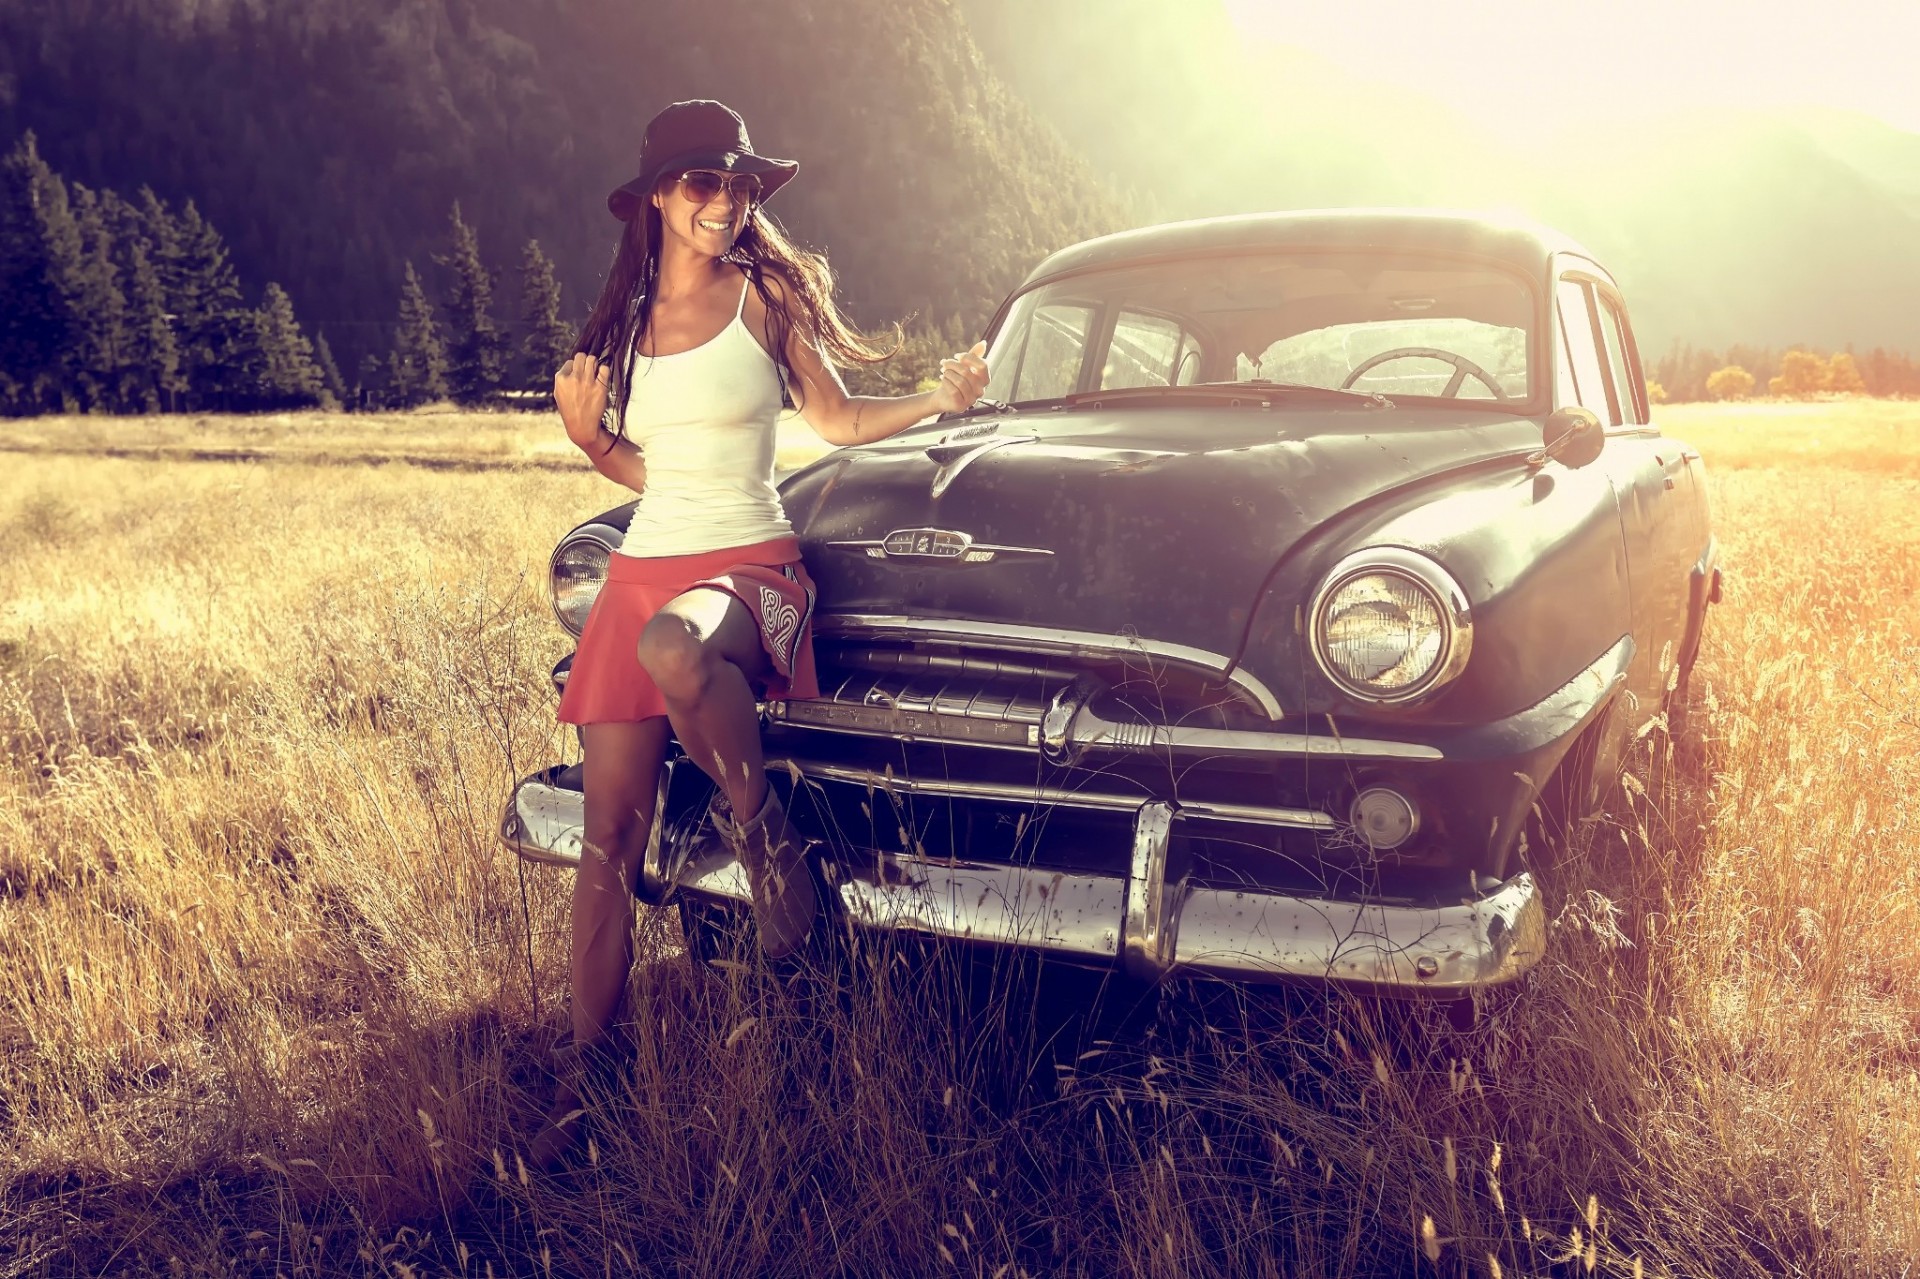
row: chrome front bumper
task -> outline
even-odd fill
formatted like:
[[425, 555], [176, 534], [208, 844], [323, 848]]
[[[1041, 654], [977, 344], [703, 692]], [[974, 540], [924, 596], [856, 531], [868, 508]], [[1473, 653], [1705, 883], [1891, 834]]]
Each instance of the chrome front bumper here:
[[[1544, 956], [1545, 909], [1532, 876], [1517, 874], [1478, 898], [1435, 907], [1403, 906], [1207, 888], [1166, 878], [1175, 805], [1155, 800], [1136, 808], [1129, 874], [1123, 877], [889, 854], [862, 867], [840, 867], [836, 887], [846, 916], [865, 927], [1033, 949], [1083, 963], [1120, 967], [1138, 977], [1209, 976], [1244, 982], [1333, 981], [1381, 992], [1464, 992], [1513, 980]], [[501, 837], [511, 851], [531, 861], [577, 866], [581, 853], [583, 797], [559, 781], [561, 769], [552, 769], [520, 782], [502, 817]], [[695, 838], [664, 868], [656, 845], [647, 852], [644, 891], [655, 900], [676, 893], [741, 904], [751, 903], [746, 874], [729, 852], [712, 839]]]

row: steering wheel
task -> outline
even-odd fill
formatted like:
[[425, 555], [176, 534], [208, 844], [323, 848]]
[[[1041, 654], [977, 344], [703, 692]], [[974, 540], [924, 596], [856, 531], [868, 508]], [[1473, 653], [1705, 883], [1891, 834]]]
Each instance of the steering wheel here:
[[1453, 366], [1455, 372], [1440, 394], [1445, 397], [1456, 397], [1466, 378], [1470, 376], [1483, 383], [1490, 391], [1495, 399], [1504, 401], [1510, 398], [1484, 369], [1464, 356], [1434, 348], [1418, 347], [1402, 347], [1388, 350], [1372, 356], [1351, 371], [1341, 384], [1340, 389], [1350, 389], [1361, 376], [1379, 365], [1398, 359], [1419, 357], [1435, 359]]

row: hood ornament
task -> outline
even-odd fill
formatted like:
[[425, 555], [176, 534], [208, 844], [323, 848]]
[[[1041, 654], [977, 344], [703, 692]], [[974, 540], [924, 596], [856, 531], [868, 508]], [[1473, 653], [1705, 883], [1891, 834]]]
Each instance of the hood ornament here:
[[945, 434], [936, 442], [925, 449], [925, 455], [938, 465], [930, 486], [930, 498], [938, 499], [968, 465], [988, 453], [1005, 446], [1032, 440], [1032, 435], [1008, 435], [999, 433], [1000, 422], [970, 424]]
[[988, 563], [1003, 557], [1053, 557], [1054, 551], [1041, 548], [979, 543], [969, 534], [961, 531], [927, 527], [897, 529], [878, 540], [846, 540], [829, 542], [828, 546], [858, 551], [870, 559], [971, 564]]

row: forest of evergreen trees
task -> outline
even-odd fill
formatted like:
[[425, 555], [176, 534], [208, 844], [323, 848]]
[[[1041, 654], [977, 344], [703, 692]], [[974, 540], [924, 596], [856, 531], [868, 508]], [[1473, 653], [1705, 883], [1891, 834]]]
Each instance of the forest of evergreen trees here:
[[51, 412], [259, 411], [314, 407], [407, 407], [446, 397], [469, 407], [500, 403], [504, 392], [545, 392], [553, 370], [572, 349], [574, 327], [561, 318], [560, 288], [551, 262], [536, 240], [526, 243], [518, 267], [518, 295], [511, 322], [503, 326], [492, 303], [496, 273], [483, 262], [476, 232], [453, 206], [447, 251], [433, 259], [447, 277], [443, 303], [436, 307], [411, 261], [406, 264], [389, 353], [366, 353], [350, 381], [342, 376], [324, 333], [308, 339], [285, 288], [269, 281], [251, 307], [222, 236], [190, 200], [175, 210], [146, 186], [132, 199], [65, 181], [40, 155], [30, 132], [0, 160], [0, 292], [10, 303], [0, 314], [0, 412], [15, 416]]
[[[632, 175], [645, 119], [673, 98], [719, 95], [744, 113], [761, 151], [800, 159], [803, 173], [772, 209], [797, 241], [830, 257], [843, 304], [855, 322], [877, 331], [904, 320], [910, 353], [877, 377], [911, 384], [918, 355], [970, 342], [1010, 286], [1051, 248], [1132, 222], [1119, 199], [988, 71], [950, 0], [804, 0], [773, 25], [757, 0], [638, 5], [628, 0], [334, 0], [278, 7], [251, 0], [0, 0], [0, 147], [33, 131], [41, 157], [73, 187], [155, 195], [178, 217], [189, 204], [218, 231], [234, 273], [250, 288], [278, 280], [315, 348], [324, 334], [343, 376], [335, 396], [396, 384], [399, 401], [448, 377], [490, 379], [498, 335], [460, 327], [476, 298], [441, 258], [460, 253], [447, 224], [455, 203], [487, 252], [496, 325], [521, 324], [521, 246], [539, 240], [564, 301], [558, 318], [575, 326], [597, 293], [619, 229], [603, 205], [605, 191]], [[443, 326], [443, 371], [417, 342], [420, 305], [410, 300], [409, 270]], [[203, 388], [201, 403], [258, 403], [236, 388]]]

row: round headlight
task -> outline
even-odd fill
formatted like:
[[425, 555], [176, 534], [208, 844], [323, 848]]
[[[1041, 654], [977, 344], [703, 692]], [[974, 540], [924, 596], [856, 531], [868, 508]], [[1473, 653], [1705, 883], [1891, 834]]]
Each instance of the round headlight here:
[[588, 615], [607, 575], [612, 546], [595, 533], [584, 530], [563, 541], [553, 554], [550, 564], [550, 591], [555, 615], [562, 626], [577, 639], [581, 634]]
[[1463, 590], [1442, 567], [1424, 555], [1398, 548], [1374, 548], [1348, 557], [1331, 573], [1315, 599], [1312, 615], [1312, 649], [1323, 673], [1342, 690], [1364, 701], [1389, 703], [1413, 700], [1452, 679], [1464, 667], [1471, 642], [1471, 620]]

